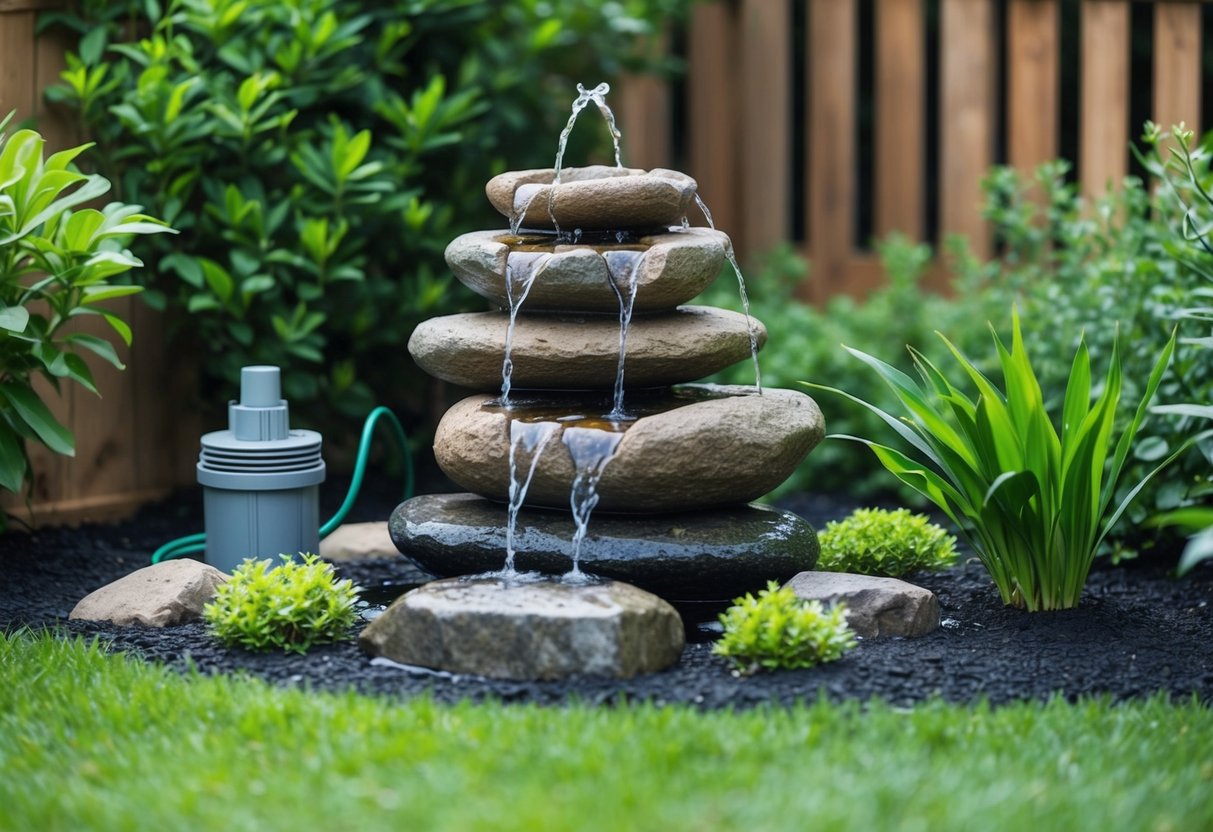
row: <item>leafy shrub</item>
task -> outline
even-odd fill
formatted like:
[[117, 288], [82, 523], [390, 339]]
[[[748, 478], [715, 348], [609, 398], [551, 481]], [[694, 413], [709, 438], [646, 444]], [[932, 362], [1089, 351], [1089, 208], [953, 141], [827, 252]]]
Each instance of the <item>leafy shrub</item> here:
[[[88, 351], [121, 370], [123, 365], [109, 340], [66, 326], [86, 316], [100, 316], [128, 346], [133, 336], [128, 325], [98, 303], [140, 291], [139, 287], [113, 284], [112, 279], [142, 264], [125, 246], [134, 236], [170, 231], [162, 222], [139, 212], [141, 207], [112, 203], [101, 210], [77, 207], [96, 200], [111, 189], [105, 177], [78, 173], [71, 163], [90, 146], [84, 145], [43, 157], [44, 139], [34, 130], [21, 130], [8, 137], [4, 133], [12, 114], [0, 120], [0, 489], [17, 492], [32, 479], [26, 441], [39, 441], [58, 454], [75, 455], [74, 436], [53, 415], [31, 384], [36, 376], [46, 378], [57, 392], [63, 379], [97, 393], [92, 374], [80, 351]], [[0, 511], [0, 531], [5, 526], [5, 515]]]
[[[157, 251], [150, 274], [148, 302], [188, 312], [205, 373], [216, 389], [232, 389], [244, 364], [271, 364], [283, 367], [283, 393], [315, 422], [360, 416], [380, 400], [416, 415], [427, 413], [429, 386], [402, 349], [420, 320], [484, 303], [451, 279], [442, 259], [443, 247], [458, 234], [476, 227], [505, 227], [484, 199], [483, 183], [507, 167], [549, 166], [576, 80], [596, 80], [645, 63], [636, 38], [685, 6], [687, 0], [634, 0], [600, 5], [567, 0], [473, 3], [466, 0], [168, 0], [81, 0], [74, 11], [46, 13], [42, 25], [63, 25], [81, 34], [62, 81], [48, 96], [73, 108], [98, 145], [98, 165], [117, 181], [125, 197], [153, 206], [184, 232], [178, 245]], [[605, 142], [606, 131], [574, 133], [575, 150], [584, 155], [589, 135]]]
[[837, 659], [858, 643], [845, 618], [845, 605], [840, 604], [826, 610], [819, 601], [804, 601], [789, 587], [781, 587], [772, 580], [756, 598], [750, 593], [738, 599], [719, 617], [725, 633], [713, 646], [713, 652], [730, 660], [742, 673], [751, 674], [760, 670], [808, 668]]
[[876, 508], [860, 508], [843, 520], [828, 522], [819, 536], [821, 554], [817, 569], [899, 578], [914, 571], [945, 568], [955, 560], [955, 539], [923, 514], [915, 514], [904, 508], [892, 511]]
[[336, 580], [331, 565], [319, 560], [316, 555], [307, 554], [298, 562], [283, 554], [283, 564], [271, 569], [271, 561], [247, 559], [235, 569], [227, 582], [219, 586], [215, 598], [203, 608], [203, 616], [215, 636], [227, 644], [258, 651], [278, 648], [303, 654], [315, 644], [340, 640], [346, 637], [355, 620], [356, 593], [351, 580]]
[[[1145, 481], [1137, 481], [1109, 517], [1108, 512], [1139, 427], [1175, 349], [1176, 334], [1166, 343], [1149, 374], [1139, 406], [1117, 440], [1112, 441], [1124, 379], [1117, 340], [1113, 341], [1109, 370], [1094, 399], [1089, 353], [1080, 337], [1063, 403], [1059, 430], [1054, 426], [1024, 344], [1018, 313], [1013, 310], [1011, 350], [993, 333], [1006, 391], [999, 389], [943, 336], [976, 399], [972, 399], [921, 353], [911, 350], [921, 383], [878, 359], [855, 350], [848, 351], [872, 368], [895, 393], [905, 414], [901, 420], [842, 391], [826, 387], [874, 410], [923, 460], [914, 459], [899, 450], [864, 438], [842, 436], [868, 445], [891, 474], [935, 503], [961, 531], [990, 573], [1005, 603], [1034, 611], [1076, 607], [1098, 547]], [[1146, 476], [1147, 480], [1184, 450], [1183, 445]]]

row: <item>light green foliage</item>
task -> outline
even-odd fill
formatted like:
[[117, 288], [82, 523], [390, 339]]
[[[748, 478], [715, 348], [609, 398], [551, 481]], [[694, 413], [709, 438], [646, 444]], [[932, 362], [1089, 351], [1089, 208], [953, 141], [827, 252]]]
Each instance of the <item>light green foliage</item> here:
[[756, 597], [750, 593], [736, 600], [720, 617], [725, 633], [713, 646], [713, 653], [726, 657], [745, 674], [761, 670], [810, 668], [822, 663], [836, 660], [858, 643], [845, 618], [845, 605], [840, 604], [826, 610], [819, 601], [804, 601], [789, 587], [782, 587], [772, 580]]
[[[1213, 183], [1213, 173], [1210, 169], [1211, 152], [1208, 138], [1198, 146], [1193, 143], [1194, 135], [1181, 124], [1171, 130], [1174, 142], [1162, 171], [1165, 182], [1184, 211], [1182, 231], [1185, 247], [1176, 246], [1172, 251], [1174, 258], [1213, 283]], [[1191, 536], [1179, 564], [1179, 573], [1184, 574], [1199, 562], [1213, 557], [1213, 507], [1206, 492], [1205, 505], [1195, 505], [1169, 511], [1150, 519], [1153, 526], [1178, 526]], [[1176, 316], [1201, 328], [1199, 336], [1184, 339], [1184, 343], [1203, 350], [1207, 364], [1213, 364], [1213, 286], [1205, 286], [1190, 293], [1193, 305], [1179, 310]], [[1159, 407], [1154, 410], [1181, 417], [1179, 428], [1195, 429], [1195, 422], [1206, 424], [1213, 416], [1213, 408], [1209, 396], [1188, 403]], [[1162, 132], [1155, 125], [1147, 121], [1145, 139], [1150, 146], [1157, 146]]]
[[278, 648], [303, 654], [315, 644], [345, 639], [355, 620], [357, 595], [351, 580], [336, 580], [331, 564], [321, 561], [316, 555], [306, 554], [297, 562], [284, 555], [282, 564], [272, 568], [270, 560], [246, 559], [218, 589], [215, 598], [203, 608], [203, 616], [215, 636], [229, 645], [237, 645], [252, 650], [267, 650]]
[[876, 508], [860, 508], [843, 520], [828, 522], [819, 536], [821, 552], [817, 568], [826, 571], [848, 572], [898, 578], [915, 571], [947, 568], [955, 559], [955, 538], [924, 515], [913, 513], [903, 508], [892, 511]]
[[0, 685], [0, 826], [13, 830], [268, 829], [585, 830], [805, 830], [807, 819], [821, 829], [1045, 830], [1195, 830], [1213, 827], [1208, 785], [1213, 775], [1213, 711], [1194, 700], [1020, 702], [997, 707], [931, 702], [908, 708], [873, 702], [838, 704], [811, 700], [803, 705], [715, 711], [652, 704], [539, 706], [494, 702], [441, 705], [426, 697], [395, 699], [278, 688], [254, 679], [176, 673], [77, 641], [0, 632], [0, 674], [17, 683]]
[[[170, 231], [162, 222], [139, 212], [141, 207], [112, 203], [102, 209], [78, 207], [95, 201], [108, 192], [111, 184], [102, 176], [79, 173], [72, 162], [91, 145], [85, 145], [44, 156], [44, 139], [32, 129], [5, 135], [12, 114], [0, 120], [0, 489], [16, 492], [32, 481], [26, 442], [37, 441], [59, 454], [74, 455], [74, 436], [52, 413], [33, 386], [35, 376], [45, 378], [57, 392], [65, 379], [97, 394], [92, 373], [81, 352], [87, 352], [122, 370], [123, 366], [111, 341], [65, 326], [74, 320], [100, 316], [128, 346], [133, 335], [127, 323], [98, 303], [140, 291], [139, 287], [114, 283], [113, 279], [142, 264], [125, 246], [134, 236]], [[4, 527], [4, 514], [0, 511], [0, 530]]]
[[[346, 423], [381, 402], [418, 419], [427, 416], [429, 387], [403, 350], [412, 329], [425, 318], [484, 305], [451, 277], [441, 255], [453, 236], [474, 228], [506, 227], [484, 197], [484, 182], [504, 169], [549, 166], [578, 81], [594, 83], [623, 71], [655, 66], [637, 44], [687, 4], [685, 0], [633, 0], [604, 4], [559, 0], [482, 3], [465, 0], [214, 0], [84, 0], [65, 12], [46, 12], [41, 24], [68, 26], [81, 37], [59, 84], [47, 96], [74, 109], [98, 145], [97, 164], [114, 178], [126, 198], [152, 205], [184, 232], [177, 245], [158, 250], [148, 271], [149, 302], [190, 312], [188, 336], [196, 339], [203, 373], [220, 389], [231, 389], [245, 364], [283, 366], [283, 392], [313, 424]], [[607, 131], [587, 118], [566, 158], [581, 164], [591, 145], [610, 148]]]
[[[1089, 352], [1081, 338], [1071, 367], [1058, 428], [1053, 423], [1024, 343], [1018, 312], [1013, 310], [1011, 350], [993, 334], [1005, 388], [1001, 390], [944, 336], [963, 380], [960, 388], [920, 352], [910, 350], [922, 384], [883, 361], [856, 350], [848, 350], [877, 373], [897, 396], [904, 415], [901, 420], [843, 391], [825, 387], [873, 410], [917, 453], [917, 459], [897, 449], [864, 438], [841, 436], [867, 445], [894, 476], [935, 503], [961, 531], [992, 576], [1004, 603], [1037, 611], [1076, 607], [1098, 547], [1144, 483], [1185, 449], [1181, 447], [1135, 484], [1111, 514], [1109, 510], [1138, 430], [1175, 349], [1175, 334], [1164, 346], [1148, 376], [1140, 402], [1117, 440], [1115, 423], [1124, 380], [1118, 342], [1113, 340], [1107, 377], [1093, 388]], [[977, 390], [974, 398], [964, 388]]]

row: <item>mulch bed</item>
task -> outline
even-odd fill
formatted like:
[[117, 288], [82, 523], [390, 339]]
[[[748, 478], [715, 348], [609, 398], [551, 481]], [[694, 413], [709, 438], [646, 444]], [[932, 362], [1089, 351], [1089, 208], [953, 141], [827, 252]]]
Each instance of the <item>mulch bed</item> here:
[[[1213, 563], [1206, 563], [1180, 581], [1170, 576], [1175, 553], [1117, 567], [1098, 562], [1077, 610], [1032, 614], [1003, 607], [984, 569], [973, 560], [941, 573], [921, 573], [910, 580], [936, 592], [943, 610], [943, 627], [920, 639], [868, 639], [838, 662], [815, 669], [736, 677], [706, 642], [688, 644], [676, 668], [630, 680], [576, 679], [561, 682], [521, 683], [402, 669], [373, 663], [352, 642], [322, 646], [303, 657], [292, 654], [256, 654], [220, 646], [199, 623], [161, 630], [67, 621], [72, 606], [87, 593], [148, 563], [152, 551], [166, 540], [202, 529], [198, 491], [188, 491], [120, 523], [9, 533], [0, 538], [0, 630], [50, 627], [66, 634], [98, 638], [112, 647], [178, 669], [194, 666], [205, 673], [243, 672], [275, 684], [325, 690], [350, 689], [393, 698], [428, 694], [440, 701], [493, 698], [506, 701], [615, 703], [624, 701], [681, 702], [705, 708], [739, 708], [828, 696], [834, 700], [879, 698], [901, 706], [936, 698], [963, 703], [982, 698], [994, 702], [1103, 694], [1117, 700], [1163, 692], [1213, 701]], [[361, 586], [408, 583], [420, 578], [404, 558], [342, 567]], [[824, 495], [797, 495], [784, 503], [818, 526], [847, 514], [854, 505]], [[385, 519], [395, 500], [381, 488], [364, 498], [354, 519]], [[345, 493], [339, 481], [324, 489], [321, 516], [327, 516]]]

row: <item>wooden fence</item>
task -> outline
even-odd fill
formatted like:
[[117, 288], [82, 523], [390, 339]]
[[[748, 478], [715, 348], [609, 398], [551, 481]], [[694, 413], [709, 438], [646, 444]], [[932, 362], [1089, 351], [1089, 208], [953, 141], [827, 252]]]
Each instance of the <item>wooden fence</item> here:
[[[44, 384], [39, 390], [59, 419], [71, 428], [76, 438], [76, 457], [66, 459], [30, 442], [35, 475], [32, 518], [27, 514], [23, 501], [4, 493], [0, 507], [35, 523], [58, 523], [120, 516], [192, 479], [198, 433], [189, 381], [190, 361], [165, 354], [165, 325], [162, 317], [137, 299], [117, 299], [107, 306], [130, 324], [136, 336], [131, 351], [120, 347], [119, 354], [128, 365], [124, 372], [86, 355], [102, 398], [68, 382], [58, 396]], [[53, 36], [35, 37], [36, 12], [55, 4], [50, 0], [0, 0], [0, 116], [14, 109], [19, 119], [32, 117], [52, 148], [62, 148], [81, 142], [70, 121], [45, 106], [41, 91], [56, 81], [64, 65], [65, 45]], [[87, 321], [79, 328], [116, 340], [104, 322], [98, 327]]]
[[[1097, 193], [1129, 172], [1128, 142], [1139, 134], [1145, 116], [1166, 127], [1181, 120], [1199, 130], [1201, 123], [1203, 9], [1200, 2], [1140, 3], [1116, 0], [715, 0], [694, 8], [684, 42], [686, 84], [677, 89], [648, 80], [623, 87], [621, 117], [630, 165], [646, 167], [685, 163], [718, 221], [743, 254], [760, 252], [781, 241], [794, 241], [813, 264], [803, 295], [818, 300], [841, 291], [861, 295], [883, 279], [866, 238], [895, 230], [935, 243], [951, 232], [966, 235], [979, 253], [989, 252], [989, 233], [980, 215], [980, 178], [996, 162], [1027, 170], [1059, 155], [1064, 135], [1085, 193]], [[1143, 63], [1132, 42], [1152, 28]], [[1143, 86], [1150, 101], [1133, 106], [1132, 91]], [[1152, 82], [1133, 84], [1131, 74], [1152, 73]], [[675, 122], [683, 140], [675, 147]]]

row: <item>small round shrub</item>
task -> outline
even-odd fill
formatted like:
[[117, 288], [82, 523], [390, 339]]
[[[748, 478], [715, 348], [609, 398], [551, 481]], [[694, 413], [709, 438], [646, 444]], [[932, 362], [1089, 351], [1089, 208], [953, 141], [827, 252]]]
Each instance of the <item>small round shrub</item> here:
[[821, 552], [817, 568], [824, 571], [849, 572], [876, 576], [899, 577], [918, 570], [947, 568], [956, 558], [956, 539], [924, 515], [912, 513], [904, 508], [892, 511], [875, 508], [857, 510], [841, 521], [829, 522], [819, 536]]
[[772, 581], [755, 597], [751, 594], [735, 599], [734, 604], [719, 617], [725, 633], [714, 645], [713, 652], [728, 659], [745, 675], [761, 670], [808, 668], [837, 659], [858, 643], [845, 618], [845, 605], [839, 604], [827, 609], [818, 601], [801, 600], [790, 587], [780, 588], [777, 582]]
[[261, 651], [277, 648], [302, 654], [315, 644], [340, 640], [346, 637], [355, 620], [356, 591], [350, 580], [336, 580], [331, 564], [321, 561], [315, 554], [305, 554], [297, 561], [283, 554], [283, 564], [271, 568], [271, 560], [246, 559], [218, 589], [214, 599], [203, 608], [203, 618], [210, 626], [212, 634], [228, 645]]

